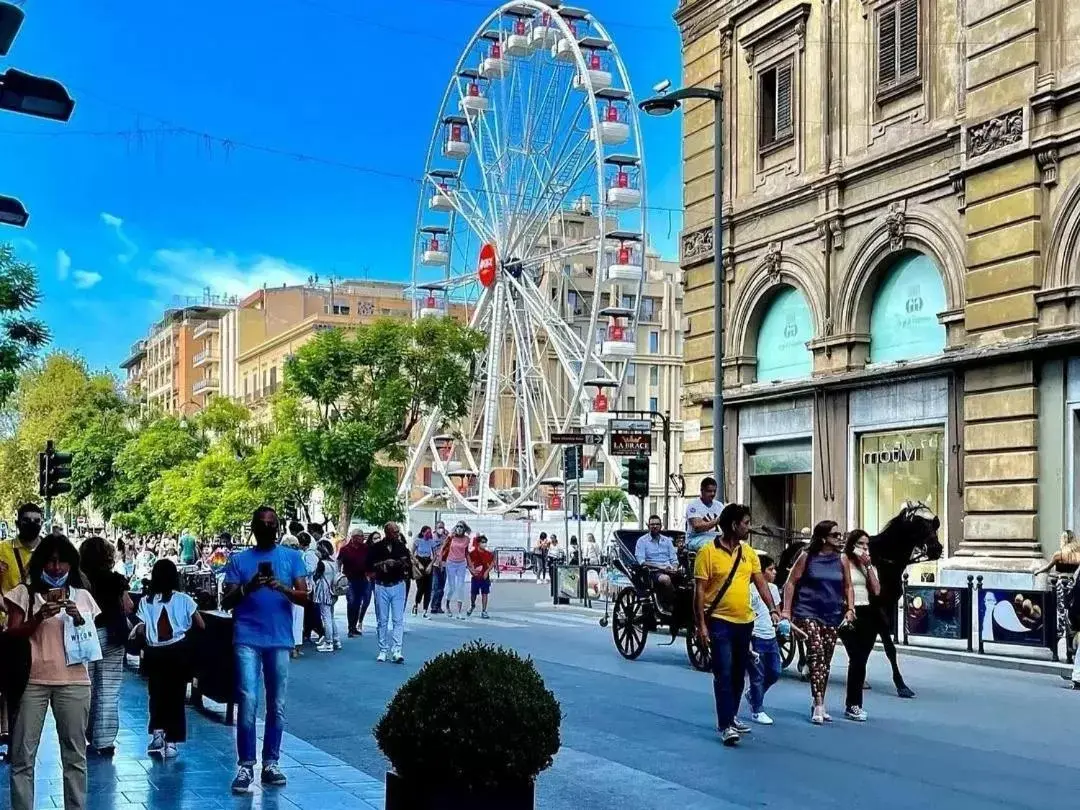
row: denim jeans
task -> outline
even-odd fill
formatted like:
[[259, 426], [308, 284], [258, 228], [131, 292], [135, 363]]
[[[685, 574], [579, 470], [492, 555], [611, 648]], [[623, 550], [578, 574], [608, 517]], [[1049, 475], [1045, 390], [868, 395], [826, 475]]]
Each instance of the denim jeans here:
[[289, 652], [287, 648], [258, 648], [238, 644], [235, 648], [238, 698], [237, 715], [237, 742], [238, 764], [251, 767], [256, 763], [256, 710], [259, 691], [259, 679], [261, 670], [266, 696], [266, 713], [262, 754], [263, 768], [279, 761], [284, 728], [286, 691], [288, 678]]
[[[391, 586], [375, 584], [375, 605], [377, 622], [379, 653], [400, 654], [402, 650], [406, 591], [404, 581]], [[388, 625], [392, 621], [392, 630]]]
[[366, 612], [372, 598], [373, 586], [370, 580], [365, 576], [349, 578], [349, 585], [347, 593], [347, 616], [348, 628], [350, 632], [360, 630], [362, 623], [362, 615]]
[[749, 697], [752, 712], [757, 713], [762, 712], [764, 697], [769, 688], [778, 681], [782, 670], [782, 657], [776, 637], [765, 639], [752, 636], [751, 643], [752, 649], [757, 657], [751, 656], [748, 661], [747, 672], [750, 680]]
[[432, 570], [432, 587], [430, 603], [431, 607], [430, 613], [444, 613], [443, 606], [446, 581], [446, 569], [442, 566], [435, 566]]
[[745, 674], [750, 647], [753, 623], [738, 624], [711, 617], [708, 622], [712, 660], [712, 666], [718, 729], [723, 730], [731, 726], [737, 714], [745, 681]]

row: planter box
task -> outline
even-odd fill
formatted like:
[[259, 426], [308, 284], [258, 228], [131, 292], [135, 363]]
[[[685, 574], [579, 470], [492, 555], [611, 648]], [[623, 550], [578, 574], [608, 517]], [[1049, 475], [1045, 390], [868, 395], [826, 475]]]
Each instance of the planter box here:
[[386, 787], [385, 810], [534, 810], [534, 785], [530, 783], [505, 789], [496, 794], [474, 795], [460, 793], [427, 783], [411, 784], [391, 771], [386, 773]]

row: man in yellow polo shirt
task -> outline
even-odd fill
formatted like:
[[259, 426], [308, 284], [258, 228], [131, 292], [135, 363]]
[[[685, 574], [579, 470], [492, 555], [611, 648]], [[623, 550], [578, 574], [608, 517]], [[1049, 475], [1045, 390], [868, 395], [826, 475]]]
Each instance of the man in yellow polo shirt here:
[[779, 613], [763, 576], [758, 556], [745, 540], [750, 534], [750, 509], [742, 504], [727, 504], [720, 513], [718, 524], [721, 534], [697, 552], [694, 569], [696, 588], [695, 606], [698, 636], [711, 647], [718, 729], [725, 746], [735, 746], [751, 728], [737, 718], [751, 643], [754, 615], [750, 599], [750, 587], [755, 586], [776, 622]]

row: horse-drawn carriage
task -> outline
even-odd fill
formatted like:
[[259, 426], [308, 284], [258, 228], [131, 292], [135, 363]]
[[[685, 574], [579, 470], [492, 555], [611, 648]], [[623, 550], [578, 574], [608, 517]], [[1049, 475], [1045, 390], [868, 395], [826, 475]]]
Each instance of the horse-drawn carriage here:
[[[675, 643], [681, 634], [685, 639], [687, 656], [691, 665], [696, 669], [706, 671], [712, 667], [708, 646], [702, 644], [695, 633], [693, 563], [693, 555], [679, 551], [680, 572], [674, 575], [673, 604], [664, 606], [658, 599], [649, 571], [635, 559], [636, 543], [646, 532], [642, 530], [616, 530], [616, 551], [610, 565], [629, 582], [615, 592], [611, 623], [614, 644], [621, 655], [632, 661], [642, 654], [649, 634], [664, 630], [670, 637], [669, 646]], [[678, 544], [685, 534], [680, 531], [662, 532]]]

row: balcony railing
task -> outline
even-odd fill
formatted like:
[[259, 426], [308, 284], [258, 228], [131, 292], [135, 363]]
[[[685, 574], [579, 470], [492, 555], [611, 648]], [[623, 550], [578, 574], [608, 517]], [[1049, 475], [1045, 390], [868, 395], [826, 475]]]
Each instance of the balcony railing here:
[[204, 350], [194, 355], [193, 360], [193, 367], [199, 367], [209, 362], [216, 362], [220, 359], [216, 350]]
[[194, 384], [192, 390], [194, 394], [219, 390], [220, 386], [220, 381], [216, 378], [206, 378], [198, 380]]
[[215, 333], [219, 331], [219, 325], [217, 321], [205, 320], [200, 322], [193, 332], [193, 339], [199, 339], [211, 333]]

